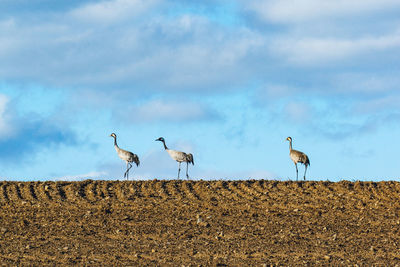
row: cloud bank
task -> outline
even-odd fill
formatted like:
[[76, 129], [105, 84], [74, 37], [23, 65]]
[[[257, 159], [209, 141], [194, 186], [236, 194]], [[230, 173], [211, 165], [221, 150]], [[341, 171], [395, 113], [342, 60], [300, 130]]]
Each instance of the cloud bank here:
[[3, 95], [0, 95], [0, 157], [4, 163], [4, 161], [9, 161], [15, 164], [20, 164], [27, 158], [33, 158], [40, 149], [57, 146], [62, 144], [75, 145], [78, 143], [76, 136], [70, 129], [61, 127], [47, 118], [43, 118], [35, 114], [30, 114], [27, 116], [21, 117], [9, 108], [9, 101], [7, 97]]

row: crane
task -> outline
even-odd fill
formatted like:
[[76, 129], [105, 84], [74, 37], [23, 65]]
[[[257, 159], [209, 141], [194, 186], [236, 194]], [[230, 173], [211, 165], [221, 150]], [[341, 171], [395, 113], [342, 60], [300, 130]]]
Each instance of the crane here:
[[304, 180], [306, 179], [306, 174], [307, 168], [310, 164], [310, 161], [307, 155], [304, 153], [300, 151], [292, 149], [292, 138], [288, 136], [286, 140], [289, 141], [290, 157], [294, 163], [296, 167], [296, 182], [298, 179], [298, 170], [297, 163], [300, 163], [305, 165]]
[[189, 179], [188, 170], [188, 166], [190, 162], [193, 166], [194, 164], [193, 156], [191, 153], [187, 153], [179, 151], [169, 149], [166, 145], [165, 143], [165, 139], [162, 137], [159, 138], [154, 141], [159, 141], [163, 143], [164, 147], [164, 148], [170, 156], [173, 159], [178, 162], [178, 179], [179, 179], [181, 167], [181, 163], [184, 162], [186, 162], [187, 166], [186, 171], [186, 175], [187, 179]]
[[127, 178], [128, 181], [129, 177], [129, 171], [132, 167], [132, 163], [134, 162], [138, 168], [139, 164], [140, 165], [139, 157], [135, 154], [129, 151], [119, 148], [119, 147], [117, 144], [117, 137], [115, 133], [112, 133], [110, 136], [114, 138], [114, 146], [117, 153], [119, 157], [120, 158], [127, 163], [127, 169], [125, 173], [124, 174], [124, 178]]

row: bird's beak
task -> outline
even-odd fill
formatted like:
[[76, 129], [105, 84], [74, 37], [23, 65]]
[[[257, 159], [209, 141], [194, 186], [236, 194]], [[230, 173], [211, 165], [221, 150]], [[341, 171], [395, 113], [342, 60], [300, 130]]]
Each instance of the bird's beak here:
[[154, 140], [157, 141], [161, 141], [158, 139]]

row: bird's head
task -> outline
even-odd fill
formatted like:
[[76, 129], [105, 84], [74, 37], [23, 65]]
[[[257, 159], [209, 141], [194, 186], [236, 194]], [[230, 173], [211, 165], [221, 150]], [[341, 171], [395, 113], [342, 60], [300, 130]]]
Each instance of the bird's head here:
[[292, 140], [292, 138], [291, 137], [287, 137], [286, 141], [287, 141], [291, 142]]
[[159, 138], [154, 141], [158, 141], [165, 142], [164, 138], [162, 137]]
[[113, 133], [109, 136], [115, 138], [116, 138], [116, 134], [114, 133]]

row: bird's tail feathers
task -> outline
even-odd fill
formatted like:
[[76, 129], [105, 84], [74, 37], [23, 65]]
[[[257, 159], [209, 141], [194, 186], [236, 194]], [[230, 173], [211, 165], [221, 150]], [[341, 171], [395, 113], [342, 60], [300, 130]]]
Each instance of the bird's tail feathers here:
[[139, 164], [140, 166], [140, 161], [138, 156], [136, 155], [135, 154], [134, 161], [138, 168]]
[[192, 165], [194, 165], [194, 161], [193, 156], [191, 153], [187, 153], [186, 158], [188, 159], [186, 159], [188, 163], [192, 163]]

